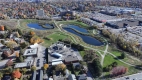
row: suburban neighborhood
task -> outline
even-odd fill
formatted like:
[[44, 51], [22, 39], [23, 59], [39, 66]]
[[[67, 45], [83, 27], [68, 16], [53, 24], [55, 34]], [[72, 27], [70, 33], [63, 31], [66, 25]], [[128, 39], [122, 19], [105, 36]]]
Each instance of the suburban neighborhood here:
[[141, 0], [0, 0], [0, 80], [142, 80], [141, 73], [142, 75], [142, 18], [142, 11]]

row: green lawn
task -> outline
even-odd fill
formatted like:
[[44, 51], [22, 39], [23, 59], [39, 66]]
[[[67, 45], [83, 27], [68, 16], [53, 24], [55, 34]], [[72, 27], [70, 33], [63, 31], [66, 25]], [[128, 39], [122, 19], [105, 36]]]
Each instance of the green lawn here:
[[116, 59], [111, 56], [112, 55], [107, 54], [105, 57], [103, 67], [105, 67], [113, 63], [113, 62], [117, 62], [118, 64], [118, 66], [124, 66], [128, 68], [128, 71], [126, 75], [131, 74], [138, 72], [137, 68], [136, 70], [135, 68], [123, 63]]
[[115, 50], [110, 53], [112, 53], [116, 56], [118, 57], [122, 55], [121, 54], [122, 52]]
[[44, 44], [43, 45], [47, 47], [48, 47], [53, 43], [57, 42], [59, 39], [63, 39], [70, 38], [70, 37], [62, 33], [61, 33], [57, 32], [59, 33], [54, 33], [47, 36], [49, 39], [52, 39], [50, 40], [48, 40], [44, 39]]
[[128, 67], [129, 66], [123, 63], [111, 56], [112, 55], [107, 54], [105, 57], [103, 65], [103, 67], [105, 67], [113, 63], [113, 62], [117, 62], [119, 66], [120, 65], [124, 66]]
[[[128, 56], [126, 52], [125, 55], [126, 53], [126, 57], [123, 59], [122, 60], [129, 63], [134, 65], [138, 65], [142, 64], [142, 62], [140, 61], [136, 61], [138, 60], [132, 59], [129, 55]], [[118, 57], [122, 55], [120, 54], [123, 52], [116, 50], [110, 52], [112, 53]]]
[[58, 21], [59, 24], [57, 25], [62, 24], [71, 24], [79, 26], [84, 28], [88, 28], [90, 26], [82, 22], [80, 22], [76, 20], [71, 20], [69, 21]]

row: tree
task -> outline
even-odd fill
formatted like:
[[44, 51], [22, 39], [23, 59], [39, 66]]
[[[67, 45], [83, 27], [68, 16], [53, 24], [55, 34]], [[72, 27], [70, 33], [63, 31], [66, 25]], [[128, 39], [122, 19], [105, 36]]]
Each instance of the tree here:
[[123, 59], [126, 57], [126, 56], [124, 52], [120, 54], [122, 55], [120, 56], [122, 60]]
[[22, 55], [18, 55], [20, 56], [16, 58], [16, 61], [19, 62], [23, 62], [24, 60], [23, 56]]
[[46, 69], [50, 66], [48, 64], [44, 64], [43, 69], [46, 70], [48, 70]]
[[123, 66], [117, 66], [119, 67], [114, 67], [111, 71], [111, 75], [116, 76], [124, 74], [128, 71], [128, 68], [127, 68]]
[[20, 78], [22, 74], [21, 74], [19, 70], [18, 69], [12, 72], [12, 77], [15, 78]]
[[17, 29], [18, 33], [21, 35], [23, 35], [22, 31], [19, 29]]
[[55, 71], [62, 71], [66, 69], [66, 65], [64, 64], [58, 64], [55, 69], [57, 70]]
[[3, 73], [0, 72], [0, 80], [1, 80], [2, 76], [3, 78]]
[[15, 53], [17, 58], [18, 56], [19, 58], [19, 53], [18, 52]]
[[20, 48], [24, 49], [25, 48], [29, 45], [25, 42], [21, 43], [20, 44]]
[[5, 29], [4, 25], [1, 25], [0, 27], [0, 31], [4, 31]]
[[36, 66], [32, 66], [31, 69], [31, 71], [36, 71]]
[[113, 62], [112, 65], [112, 67], [115, 67], [119, 64], [117, 62]]
[[37, 36], [33, 36], [30, 40], [31, 45], [32, 44], [36, 43], [40, 43], [44, 41]]
[[20, 46], [20, 53], [19, 51], [20, 55], [24, 54], [24, 52], [22, 48]]
[[1, 40], [1, 42], [4, 46], [5, 43], [4, 40]]
[[94, 70], [96, 74], [95, 73], [96, 77], [102, 76], [101, 75], [103, 70], [101, 65], [99, 59], [94, 59], [92, 63], [93, 64]]
[[33, 36], [35, 35], [35, 32], [34, 31], [30, 31], [30, 35]]
[[26, 68], [22, 68], [22, 73], [25, 74], [28, 70]]

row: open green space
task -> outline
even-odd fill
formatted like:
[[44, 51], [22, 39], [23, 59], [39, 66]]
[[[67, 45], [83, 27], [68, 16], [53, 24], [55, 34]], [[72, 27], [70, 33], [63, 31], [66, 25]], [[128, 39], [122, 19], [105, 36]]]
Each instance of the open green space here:
[[130, 66], [121, 62], [110, 55], [108, 53], [105, 57], [103, 65], [103, 67], [105, 67], [113, 63], [113, 62], [117, 62], [118, 64], [118, 66], [124, 66], [128, 68], [128, 71], [126, 75], [131, 74], [138, 72], [138, 70], [133, 67]]
[[111, 56], [112, 55], [107, 54], [104, 59], [103, 67], [105, 67], [113, 63], [113, 62], [117, 62], [119, 66], [120, 65], [124, 66], [128, 67], [129, 66], [123, 63]]
[[52, 45], [52, 43], [54, 43], [58, 41], [60, 39], [64, 39], [68, 38], [69, 40], [70, 37], [64, 34], [59, 32], [54, 32], [56, 33], [53, 33], [47, 36], [47, 38], [51, 39], [50, 40], [44, 39], [44, 41], [43, 45], [47, 47], [50, 47], [48, 46]]
[[59, 24], [57, 25], [64, 24], [71, 24], [79, 26], [84, 28], [88, 28], [90, 26], [82, 22], [75, 20], [70, 20], [68, 21], [60, 21], [56, 22]]
[[[131, 55], [127, 55], [129, 54], [125, 52], [126, 56], [124, 59], [120, 59], [126, 62], [134, 65], [138, 65], [142, 64], [142, 62], [138, 60], [134, 59], [131, 57], [129, 56]], [[119, 50], [109, 47], [110, 48], [109, 52], [110, 52], [116, 56], [118, 57], [121, 56], [121, 55], [123, 52]]]

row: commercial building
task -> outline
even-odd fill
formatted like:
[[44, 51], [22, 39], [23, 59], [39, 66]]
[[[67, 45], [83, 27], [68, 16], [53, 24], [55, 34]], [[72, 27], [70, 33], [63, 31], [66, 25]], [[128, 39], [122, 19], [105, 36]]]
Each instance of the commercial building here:
[[26, 49], [24, 53], [24, 56], [33, 56], [37, 57], [38, 48], [33, 48], [31, 49]]
[[129, 19], [131, 20], [126, 19], [124, 20], [118, 21], [114, 21], [106, 22], [106, 25], [113, 28], [118, 28], [116, 29], [120, 28], [124, 28], [128, 27], [137, 26], [141, 25], [142, 21], [141, 21], [134, 19]]
[[33, 64], [33, 60], [30, 61], [21, 63], [16, 63], [14, 67], [15, 68], [30, 68]]
[[69, 44], [65, 44], [62, 42], [58, 42], [52, 45], [48, 48], [48, 63], [52, 65], [55, 65], [63, 63], [68, 64], [72, 62], [74, 63], [75, 62], [82, 61], [82, 58], [78, 51], [72, 49], [71, 47], [67, 46]]
[[88, 25], [92, 26], [96, 23], [94, 21], [88, 18], [81, 17], [80, 20], [84, 23], [88, 24]]

